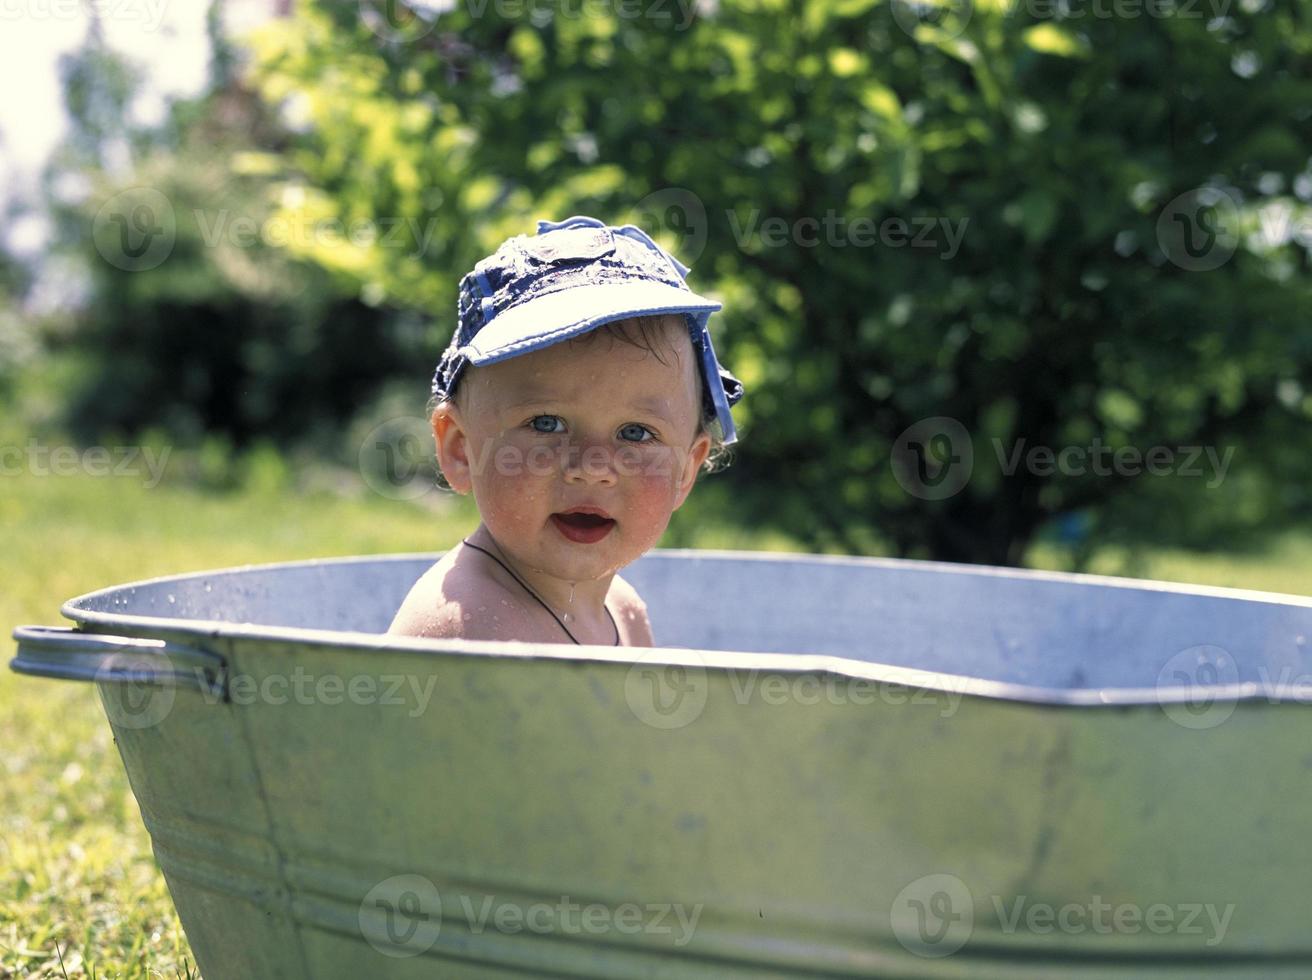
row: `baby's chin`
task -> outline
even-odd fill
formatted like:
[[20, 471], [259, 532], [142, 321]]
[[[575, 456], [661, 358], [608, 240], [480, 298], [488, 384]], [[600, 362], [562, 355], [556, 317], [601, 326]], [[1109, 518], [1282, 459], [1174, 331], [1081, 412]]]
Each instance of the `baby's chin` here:
[[544, 559], [549, 566], [542, 571], [572, 581], [593, 581], [611, 576], [638, 559], [645, 551], [636, 549], [619, 539], [612, 543], [609, 539], [616, 535], [614, 530], [601, 545], [579, 545], [559, 539], [544, 549]]
[[550, 567], [542, 569], [547, 573], [571, 581], [594, 581], [613, 575], [637, 559], [641, 555], [618, 555], [611, 549], [604, 554], [598, 553], [581, 555], [556, 552], [547, 557], [547, 563]]

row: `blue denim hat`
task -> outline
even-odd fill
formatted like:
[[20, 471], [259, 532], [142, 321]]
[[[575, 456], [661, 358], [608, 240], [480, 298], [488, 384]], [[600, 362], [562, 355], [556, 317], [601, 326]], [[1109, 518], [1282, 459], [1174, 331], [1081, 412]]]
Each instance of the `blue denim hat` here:
[[636, 226], [610, 227], [594, 217], [574, 216], [559, 222], [539, 221], [536, 236], [518, 235], [504, 242], [493, 255], [483, 259], [460, 281], [457, 328], [433, 375], [432, 394], [444, 399], [452, 396], [466, 365], [484, 365], [537, 350], [589, 331], [609, 321], [635, 316], [673, 313], [685, 315], [704, 383], [703, 422], [717, 422], [725, 446], [738, 441], [730, 407], [742, 397], [743, 385], [717, 360], [706, 323], [721, 304], [693, 293], [684, 282], [688, 270]]

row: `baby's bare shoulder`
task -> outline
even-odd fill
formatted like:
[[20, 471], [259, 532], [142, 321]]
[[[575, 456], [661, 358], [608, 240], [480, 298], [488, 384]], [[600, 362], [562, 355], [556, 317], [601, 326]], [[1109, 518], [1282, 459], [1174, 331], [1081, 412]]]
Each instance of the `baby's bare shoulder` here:
[[390, 635], [487, 640], [513, 639], [517, 631], [516, 607], [499, 583], [478, 573], [454, 554], [448, 554], [425, 573], [411, 588], [386, 633]]
[[652, 647], [655, 643], [646, 604], [633, 586], [617, 574], [613, 577], [608, 597], [612, 607], [619, 615], [621, 632], [627, 636], [627, 645]]
[[[482, 573], [474, 563], [460, 560], [460, 554], [450, 553], [434, 565], [412, 586], [387, 631], [388, 635], [485, 640], [524, 640], [538, 631], [524, 611], [519, 597], [509, 593], [504, 585]], [[655, 645], [646, 605], [632, 585], [616, 574], [611, 581], [608, 602], [617, 619], [625, 645], [650, 647]]]

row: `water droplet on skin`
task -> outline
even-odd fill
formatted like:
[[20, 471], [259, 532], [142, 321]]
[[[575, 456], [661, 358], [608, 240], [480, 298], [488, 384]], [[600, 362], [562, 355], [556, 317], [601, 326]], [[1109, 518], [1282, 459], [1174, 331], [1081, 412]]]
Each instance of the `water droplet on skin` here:
[[575, 587], [575, 583], [571, 583], [570, 587], [571, 589], [568, 600], [569, 603], [572, 604], [574, 596]]

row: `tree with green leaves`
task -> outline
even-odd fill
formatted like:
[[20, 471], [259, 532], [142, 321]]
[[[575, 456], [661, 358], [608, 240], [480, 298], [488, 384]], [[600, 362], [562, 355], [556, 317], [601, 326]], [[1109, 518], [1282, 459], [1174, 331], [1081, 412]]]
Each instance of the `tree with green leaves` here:
[[[7, 251], [4, 239], [0, 236], [0, 407], [6, 407], [16, 385], [18, 372], [23, 369], [35, 354], [35, 343], [30, 326], [23, 314], [22, 305], [31, 282], [31, 273], [18, 258]], [[20, 213], [17, 203], [11, 202], [1, 209], [4, 214], [13, 215]]]
[[[783, 526], [817, 544], [861, 551], [877, 535], [902, 555], [1014, 565], [1053, 523], [1081, 514], [1096, 541], [1235, 539], [1306, 517], [1312, 374], [1307, 206], [1312, 196], [1312, 41], [1307, 0], [1014, 0], [931, 2], [846, 0], [721, 0], [717, 3], [464, 1], [452, 8], [307, 3], [257, 35], [253, 82], [271, 104], [296, 104], [308, 125], [284, 160], [299, 212], [320, 217], [411, 220], [438, 233], [401, 254], [373, 245], [348, 256], [359, 287], [430, 314], [433, 358], [450, 333], [457, 276], [507, 235], [531, 231], [533, 218], [583, 213], [644, 223], [693, 266], [692, 283], [724, 300], [716, 345], [746, 386], [739, 457], [725, 475], [739, 520]], [[301, 254], [341, 270], [343, 253], [309, 246]]]
[[158, 128], [133, 125], [130, 109], [141, 81], [140, 71], [108, 46], [93, 11], [85, 44], [62, 61], [64, 97], [72, 125], [45, 172], [45, 190], [56, 231], [50, 253], [84, 274], [83, 298], [65, 324], [47, 331], [47, 344], [60, 366], [64, 427], [83, 442], [125, 437], [152, 428], [186, 444], [214, 434], [241, 448], [261, 439], [285, 447], [314, 438], [327, 444], [374, 397], [383, 383], [413, 361], [415, 329], [403, 317], [362, 295], [355, 277], [323, 263], [302, 260], [283, 243], [305, 237], [332, 240], [319, 229], [272, 220], [285, 197], [277, 160], [288, 138], [286, 123], [243, 84], [237, 69], [239, 54], [220, 33], [217, 0], [210, 7], [211, 82], [196, 98], [175, 100]]

